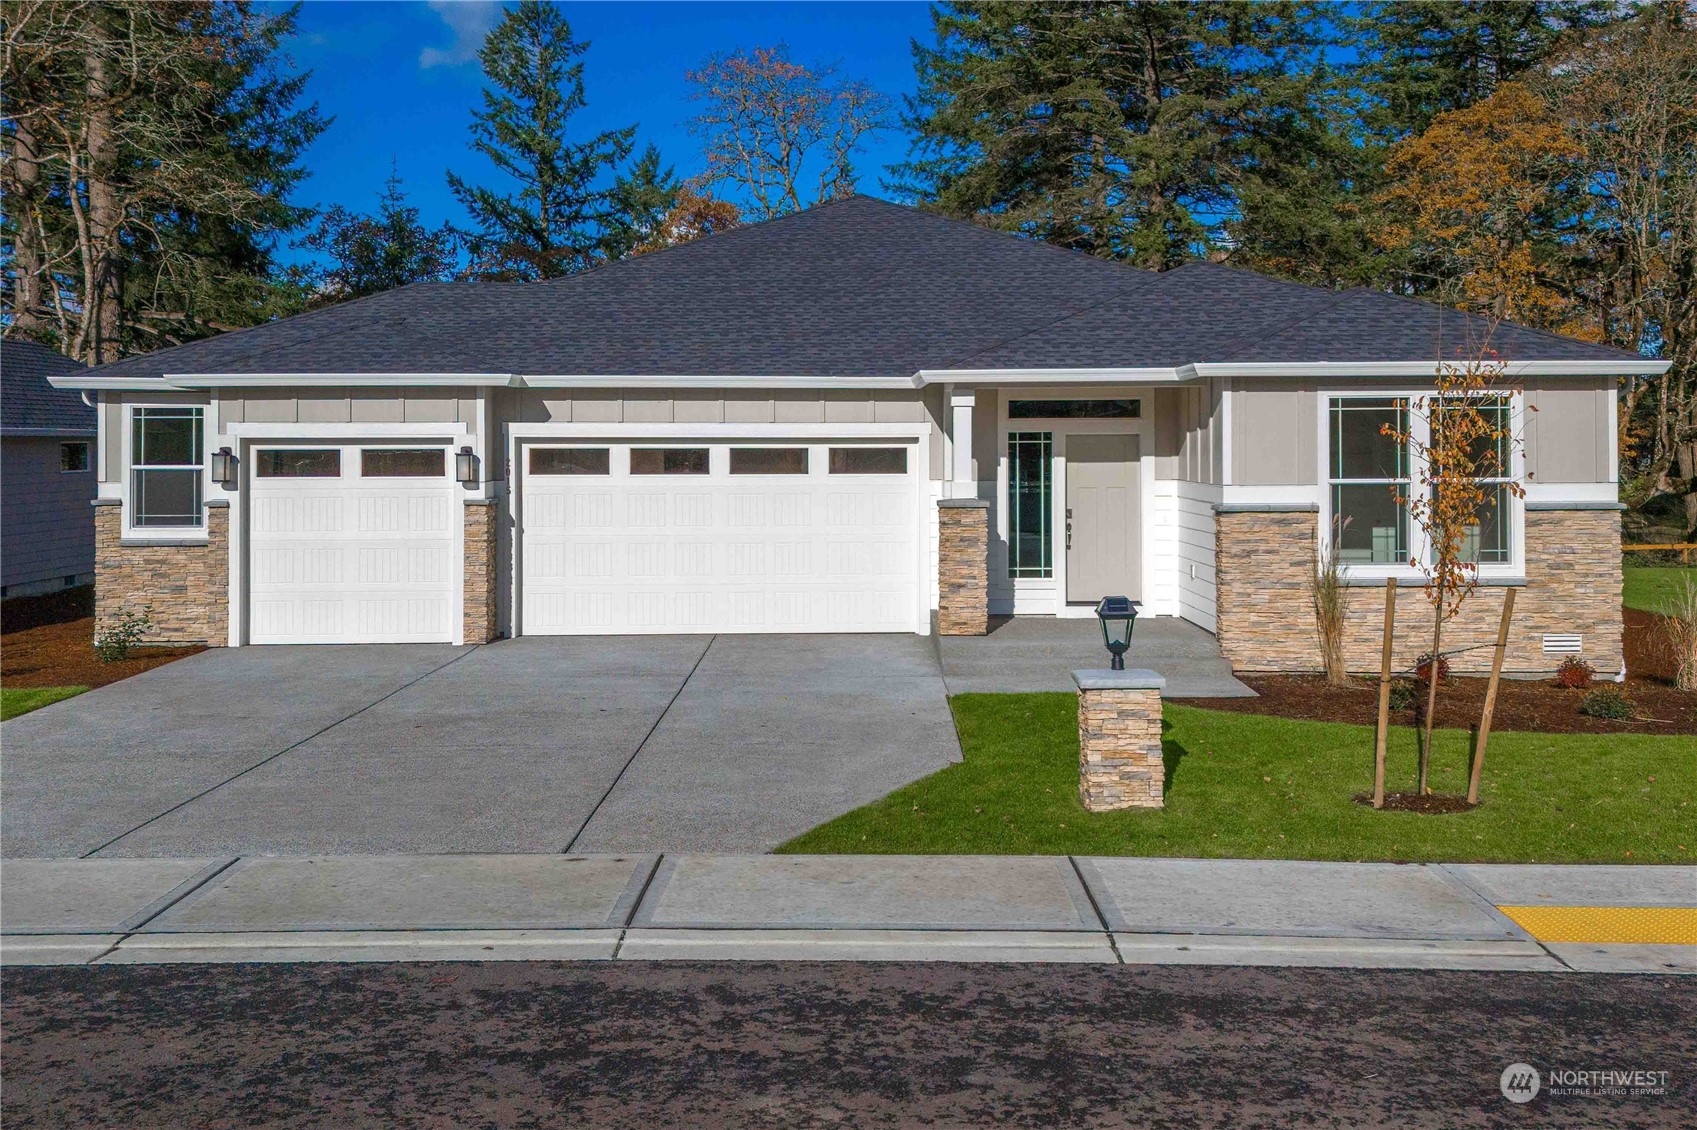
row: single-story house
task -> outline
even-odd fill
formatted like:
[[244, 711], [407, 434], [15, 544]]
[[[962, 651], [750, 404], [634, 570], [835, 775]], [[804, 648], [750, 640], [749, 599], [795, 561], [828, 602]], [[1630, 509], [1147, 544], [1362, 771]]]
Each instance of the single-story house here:
[[94, 580], [94, 532], [88, 506], [96, 494], [92, 457], [96, 428], [96, 410], [75, 390], [55, 388], [48, 383], [50, 376], [83, 372], [84, 365], [44, 345], [20, 339], [0, 341], [0, 520], [0, 595], [7, 598], [41, 594], [90, 583]]
[[[1313, 669], [1319, 662], [1306, 584], [1319, 538], [1347, 516], [1340, 549], [1361, 604], [1348, 645], [1353, 663], [1376, 669], [1384, 578], [1420, 579], [1408, 560], [1426, 551], [1393, 489], [1419, 478], [1413, 455], [1381, 435], [1481, 329], [1453, 310], [1366, 289], [1328, 292], [1204, 262], [1156, 274], [861, 196], [552, 282], [421, 284], [54, 379], [99, 394], [98, 617], [148, 604], [159, 638], [220, 644], [397, 641], [477, 642], [514, 634], [983, 631], [985, 615], [1087, 616], [1104, 593], [1140, 599], [1145, 615], [1182, 617], [1213, 633], [1239, 670]], [[1539, 331], [1502, 325], [1490, 341], [1519, 390], [1505, 404], [1525, 437], [1513, 456], [1527, 494], [1512, 495], [1474, 538], [1485, 589], [1463, 617], [1487, 641], [1504, 587], [1521, 586], [1509, 667], [1545, 671], [1574, 649], [1604, 670], [1622, 663], [1614, 392], [1621, 374], [1662, 372], [1664, 363]], [[1404, 585], [1405, 659], [1418, 652], [1423, 596]]]

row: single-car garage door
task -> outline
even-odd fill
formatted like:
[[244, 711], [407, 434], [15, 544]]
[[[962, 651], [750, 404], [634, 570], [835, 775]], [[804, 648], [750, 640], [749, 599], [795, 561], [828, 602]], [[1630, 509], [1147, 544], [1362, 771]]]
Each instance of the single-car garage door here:
[[442, 447], [302, 446], [253, 448], [248, 458], [248, 636], [251, 643], [451, 642], [455, 635], [455, 596], [460, 574], [462, 525], [448, 453]]
[[531, 443], [522, 448], [520, 618], [524, 634], [707, 632], [912, 632], [921, 624], [918, 470], [913, 443], [774, 443]]

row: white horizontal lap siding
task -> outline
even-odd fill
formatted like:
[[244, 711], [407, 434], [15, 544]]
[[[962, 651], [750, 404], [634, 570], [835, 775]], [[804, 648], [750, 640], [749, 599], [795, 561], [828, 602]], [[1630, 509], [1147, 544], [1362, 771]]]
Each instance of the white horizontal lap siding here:
[[1215, 506], [1221, 495], [1220, 487], [1207, 484], [1178, 482], [1176, 494], [1175, 553], [1178, 596], [1178, 614], [1210, 632], [1216, 631], [1217, 593]]
[[[907, 474], [875, 475], [828, 474], [829, 442], [750, 441], [736, 446], [808, 447], [810, 472], [804, 475], [730, 475], [728, 444], [721, 442], [670, 438], [649, 443], [534, 440], [520, 446], [522, 532], [520, 598], [522, 629], [526, 634], [596, 634], [692, 632], [912, 632], [918, 627], [922, 555], [928, 552], [920, 521], [920, 462], [910, 442], [889, 441], [909, 451]], [[628, 471], [631, 446], [706, 447], [711, 455], [709, 475], [632, 475]], [[553, 446], [607, 448], [609, 474], [530, 474], [529, 452]]]

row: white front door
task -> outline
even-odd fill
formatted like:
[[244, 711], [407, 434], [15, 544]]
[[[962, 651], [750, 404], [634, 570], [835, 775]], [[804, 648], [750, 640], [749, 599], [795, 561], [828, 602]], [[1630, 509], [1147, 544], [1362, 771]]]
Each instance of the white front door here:
[[248, 599], [249, 643], [453, 642], [462, 562], [462, 520], [450, 454], [441, 446], [300, 444], [254, 446], [247, 455]]
[[532, 442], [521, 447], [520, 624], [525, 635], [695, 632], [914, 632], [921, 618], [918, 468], [913, 442], [774, 442], [658, 441], [652, 443]]

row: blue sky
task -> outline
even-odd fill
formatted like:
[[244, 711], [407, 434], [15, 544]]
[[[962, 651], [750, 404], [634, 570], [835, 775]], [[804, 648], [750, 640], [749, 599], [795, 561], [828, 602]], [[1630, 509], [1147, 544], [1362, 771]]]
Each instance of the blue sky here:
[[[298, 202], [370, 211], [393, 162], [426, 223], [464, 222], [464, 214], [446, 188], [444, 173], [450, 168], [473, 181], [498, 175], [468, 147], [470, 111], [479, 104], [482, 79], [474, 53], [499, 16], [500, 4], [472, 0], [369, 2], [310, 0], [300, 10], [299, 33], [288, 49], [296, 67], [312, 71], [305, 98], [336, 119], [303, 159], [312, 176], [296, 192]], [[843, 75], [866, 81], [898, 103], [916, 87], [909, 42], [932, 40], [928, 3], [608, 3], [563, 4], [576, 38], [592, 43], [584, 59], [587, 106], [572, 121], [583, 134], [638, 123], [637, 150], [653, 141], [682, 177], [700, 171], [700, 145], [686, 125], [696, 111], [683, 76], [713, 52], [787, 43], [798, 62], [836, 64]], [[894, 131], [871, 142], [861, 161], [860, 190], [877, 194], [883, 166], [906, 158], [906, 140]], [[283, 258], [298, 262], [302, 254], [282, 247]]]

